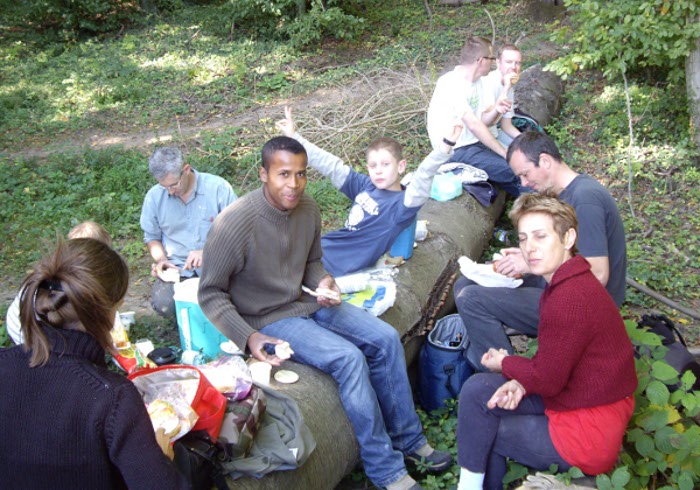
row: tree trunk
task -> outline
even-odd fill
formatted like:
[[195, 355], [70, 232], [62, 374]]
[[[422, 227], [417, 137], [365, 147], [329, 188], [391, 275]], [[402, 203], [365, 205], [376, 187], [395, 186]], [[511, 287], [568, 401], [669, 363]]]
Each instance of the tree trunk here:
[[[690, 118], [691, 130], [691, 134], [695, 143], [696, 147], [700, 148], [700, 39], [696, 39], [693, 47], [686, 61], [686, 81]], [[700, 21], [700, 17], [696, 17], [695, 22]]]

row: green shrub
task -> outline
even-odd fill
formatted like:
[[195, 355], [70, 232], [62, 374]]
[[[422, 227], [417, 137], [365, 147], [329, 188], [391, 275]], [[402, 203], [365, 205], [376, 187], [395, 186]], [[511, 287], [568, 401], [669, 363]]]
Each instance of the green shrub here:
[[570, 74], [579, 69], [601, 68], [611, 80], [621, 73], [638, 74], [651, 81], [656, 81], [660, 76], [673, 81], [684, 79], [684, 64], [693, 44], [700, 36], [700, 24], [693, 19], [698, 15], [697, 0], [627, 0], [623, 1], [595, 0], [565, 0], [564, 3], [571, 18], [572, 26], [561, 25], [554, 31], [552, 38], [560, 43], [569, 45], [566, 54], [550, 65], [561, 75]]
[[113, 31], [118, 29], [137, 18], [137, 14], [140, 10], [138, 0], [30, 0], [17, 10], [17, 19], [41, 28], [52, 28], [63, 32], [66, 38], [71, 38], [76, 34], [95, 34]]
[[[635, 395], [636, 403], [634, 415], [629, 425], [623, 446], [620, 465], [609, 474], [597, 476], [596, 484], [599, 490], [622, 489], [650, 489], [675, 488], [690, 490], [698, 486], [700, 470], [700, 428], [692, 418], [700, 413], [700, 392], [691, 391], [696, 378], [690, 371], [679, 377], [679, 373], [663, 360], [667, 349], [662, 343], [659, 336], [646, 330], [639, 329], [634, 321], [626, 321], [626, 328], [636, 348], [648, 349], [649, 353], [635, 360], [639, 385]], [[667, 388], [679, 382], [682, 387], [672, 392]]]
[[339, 7], [324, 8], [320, 0], [313, 0], [312, 9], [307, 13], [294, 19], [284, 31], [289, 38], [293, 46], [300, 47], [308, 46], [327, 37], [332, 37], [342, 40], [351, 40], [357, 37], [364, 27], [364, 19], [344, 13]]
[[305, 47], [326, 37], [333, 37], [339, 39], [352, 39], [360, 33], [364, 24], [364, 19], [348, 13], [343, 9], [354, 6], [351, 1], [349, 6], [343, 2], [332, 0], [325, 2], [318, 0], [311, 0], [311, 8], [307, 11], [306, 2], [295, 0], [231, 0], [225, 8], [233, 26], [232, 31], [237, 29], [252, 37], [260, 38], [287, 39], [296, 47]]

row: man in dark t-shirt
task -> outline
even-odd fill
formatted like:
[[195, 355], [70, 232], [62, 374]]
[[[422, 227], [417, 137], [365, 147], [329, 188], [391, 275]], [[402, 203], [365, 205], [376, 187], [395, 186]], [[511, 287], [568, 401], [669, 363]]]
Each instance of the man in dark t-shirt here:
[[[588, 260], [595, 276], [606, 288], [619, 308], [625, 297], [626, 245], [623, 225], [616, 202], [604, 186], [589, 176], [575, 172], [563, 162], [557, 146], [549, 136], [535, 132], [526, 132], [517, 137], [508, 148], [507, 161], [523, 187], [527, 186], [537, 192], [552, 191], [561, 199], [574, 207], [579, 222], [577, 246], [580, 254]], [[509, 248], [502, 251], [504, 258], [496, 263], [497, 272], [510, 277], [524, 275], [523, 284], [517, 288], [489, 288], [480, 286], [463, 276], [455, 283], [454, 294], [458, 311], [466, 327], [470, 343], [468, 356], [475, 369], [481, 369], [481, 357], [489, 348], [506, 349], [511, 355], [513, 351], [503, 326], [535, 337], [539, 321], [539, 300], [544, 287], [544, 279], [530, 274], [519, 248]]]

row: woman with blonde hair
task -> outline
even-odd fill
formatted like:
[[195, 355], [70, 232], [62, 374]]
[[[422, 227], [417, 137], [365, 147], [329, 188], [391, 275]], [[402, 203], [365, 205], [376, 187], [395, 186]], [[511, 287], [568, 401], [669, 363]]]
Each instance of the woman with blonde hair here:
[[0, 401], [0, 432], [4, 436], [0, 448], [0, 480], [6, 488], [126, 489], [185, 488], [185, 483], [158, 443], [140, 394], [129, 380], [107, 369], [104, 352], [113, 349], [110, 332], [117, 308], [125, 295], [128, 285], [128, 266], [122, 257], [105, 243], [91, 238], [75, 238], [58, 244], [57, 249], [42, 259], [24, 281], [21, 288], [20, 317], [24, 344], [0, 351], [0, 391], [3, 395]]
[[626, 427], [634, 409], [634, 393], [637, 383], [632, 345], [615, 302], [593, 274], [589, 262], [576, 252], [577, 222], [575, 210], [552, 194], [523, 194], [516, 200], [509, 216], [517, 229], [522, 253], [533, 273], [544, 277], [547, 285], [540, 301], [540, 318], [537, 354], [531, 359], [491, 348], [480, 361], [491, 373], [478, 374], [469, 378], [461, 390], [457, 428], [458, 462], [461, 468], [458, 490], [502, 489], [507, 457], [534, 469], [546, 470], [555, 464], [560, 472], [577, 465], [584, 473], [593, 475], [610, 471], [616, 462]]

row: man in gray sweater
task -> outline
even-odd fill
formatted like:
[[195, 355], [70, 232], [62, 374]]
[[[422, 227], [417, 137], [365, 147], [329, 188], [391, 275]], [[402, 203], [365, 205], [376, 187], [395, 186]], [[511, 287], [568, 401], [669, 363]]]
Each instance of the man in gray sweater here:
[[[407, 377], [403, 350], [397, 330], [363, 310], [341, 302], [339, 289], [333, 277], [325, 271], [321, 261], [321, 218], [319, 208], [312, 198], [303, 193], [306, 185], [307, 154], [300, 142], [287, 137], [276, 137], [266, 143], [262, 149], [261, 188], [237, 200], [216, 218], [205, 244], [198, 301], [206, 315], [219, 330], [258, 360], [278, 366], [282, 361], [274, 354], [274, 346], [287, 341], [293, 351], [292, 360], [313, 366], [333, 376], [338, 385], [342, 403], [357, 437], [366, 473], [376, 486], [393, 490], [417, 490], [421, 488], [407, 473], [404, 458], [413, 462], [422, 461], [436, 472], [448, 468], [453, 460], [449, 454], [434, 450], [426, 441], [413, 405], [411, 389]], [[321, 293], [317, 298], [303, 292], [302, 285]]]

